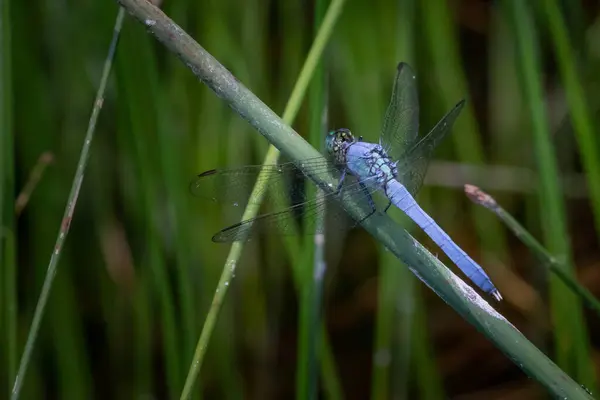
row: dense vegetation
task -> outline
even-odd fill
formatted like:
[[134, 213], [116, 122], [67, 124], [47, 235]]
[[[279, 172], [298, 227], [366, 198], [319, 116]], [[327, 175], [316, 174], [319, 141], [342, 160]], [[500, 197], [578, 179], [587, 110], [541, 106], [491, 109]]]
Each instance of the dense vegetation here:
[[[197, 173], [213, 168], [262, 163], [269, 144], [136, 21], [126, 16], [80, 189], [74, 179], [118, 10], [117, 2], [3, 1], [0, 12], [0, 388], [3, 399], [11, 391], [55, 244], [60, 229], [70, 228], [61, 256], [23, 384], [21, 398], [179, 398], [222, 272], [230, 246], [212, 243], [210, 236], [237, 217], [224, 207], [210, 206], [189, 194], [189, 182]], [[595, 294], [600, 288], [597, 233], [600, 228], [600, 160], [598, 138], [600, 20], [596, 4], [543, 0], [532, 7], [518, 0], [492, 2], [428, 0], [331, 1], [341, 7], [318, 68], [310, 76], [312, 85], [304, 98], [289, 99], [330, 1], [178, 1], [163, 3], [163, 10], [244, 84], [319, 149], [325, 110], [327, 128], [348, 127], [371, 142], [377, 139], [398, 61], [408, 61], [418, 73], [422, 135], [463, 97], [468, 101], [448, 140], [439, 147], [418, 200], [422, 206], [488, 272], [506, 300], [493, 306], [577, 382], [596, 394], [597, 315], [550, 270], [558, 268]], [[306, 398], [316, 388], [327, 398], [532, 398], [546, 391], [416, 278], [403, 264], [362, 229], [328, 236], [324, 249], [309, 236], [296, 240], [274, 236], [248, 243], [235, 261], [235, 271], [209, 339], [193, 396], [209, 398]], [[470, 202], [463, 192], [463, 183], [476, 184], [488, 192], [555, 256], [554, 265], [536, 256], [491, 212]], [[458, 271], [423, 234], [408, 223], [409, 230], [453, 270]], [[62, 218], [73, 185], [79, 194], [72, 220]], [[315, 258], [327, 265], [322, 286], [312, 280]], [[311, 322], [321, 313], [323, 326]]]

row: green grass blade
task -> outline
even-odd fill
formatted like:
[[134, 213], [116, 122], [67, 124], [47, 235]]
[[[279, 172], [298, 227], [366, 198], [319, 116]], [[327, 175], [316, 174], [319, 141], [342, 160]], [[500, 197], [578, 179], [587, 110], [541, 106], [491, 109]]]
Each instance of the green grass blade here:
[[[296, 399], [318, 399], [318, 347], [320, 329], [323, 329], [321, 321], [321, 314], [323, 283], [325, 271], [325, 236], [322, 229], [325, 223], [325, 211], [321, 210], [317, 215], [305, 216], [305, 226], [316, 226], [315, 236], [304, 241], [304, 261], [300, 268], [302, 276], [300, 287], [300, 300], [298, 353], [296, 374]], [[325, 134], [327, 130], [327, 99], [326, 72], [327, 68], [326, 57], [315, 69], [309, 91], [309, 142], [318, 149], [323, 146]], [[327, 10], [328, 0], [315, 0], [314, 30], [316, 39]], [[323, 192], [315, 188], [311, 181], [306, 183], [307, 200], [323, 196]], [[316, 219], [315, 225], [310, 225], [312, 218]]]
[[[215, 292], [210, 309], [200, 336], [181, 397], [182, 399], [190, 396], [192, 388], [201, 366], [208, 343], [230, 282], [240, 259], [244, 245], [244, 242], [235, 242], [232, 246], [229, 253]], [[343, 6], [345, 0], [337, 0], [332, 2], [328, 10], [319, 33], [309, 53], [284, 111], [283, 120], [290, 124], [295, 117], [301, 105], [301, 101], [305, 93], [316, 66]], [[264, 192], [262, 187], [255, 187], [250, 197], [252, 199], [243, 214], [242, 220], [249, 220], [258, 214], [260, 200], [260, 194]], [[270, 146], [263, 164], [276, 164], [280, 153], [274, 146]], [[151, 27], [157, 26], [154, 19], [146, 19], [145, 23]], [[296, 239], [287, 238], [288, 247]], [[157, 16], [165, 16], [157, 8], [154, 12], [160, 12]], [[258, 180], [266, 184], [266, 180], [259, 177]], [[296, 244], [293, 248], [299, 248]], [[175, 27], [182, 32], [181, 28]], [[297, 250], [292, 253], [299, 253]]]
[[[375, 337], [372, 361], [371, 399], [409, 398], [409, 386], [412, 342], [427, 340], [424, 336], [412, 337], [411, 332], [413, 328], [414, 296], [419, 294], [415, 291], [415, 279], [408, 271], [384, 246], [380, 246], [379, 253], [380, 264], [378, 282], [378, 300], [375, 328]], [[396, 45], [396, 59], [415, 66], [414, 57], [416, 14], [417, 3], [412, 0], [398, 1], [395, 12], [397, 30], [395, 39]], [[399, 209], [388, 210], [393, 219], [406, 218]], [[378, 128], [380, 116], [385, 110], [381, 111], [371, 117], [374, 128]]]
[[134, 161], [136, 175], [138, 179], [138, 189], [141, 200], [138, 206], [142, 211], [144, 222], [141, 234], [147, 243], [143, 259], [138, 262], [144, 268], [149, 268], [152, 279], [153, 289], [150, 293], [157, 296], [159, 312], [155, 315], [160, 322], [165, 360], [165, 368], [169, 397], [175, 398], [181, 387], [181, 343], [176, 315], [174, 297], [171, 290], [166, 258], [161, 241], [159, 226], [153, 222], [160, 209], [159, 198], [162, 188], [161, 170], [155, 160], [160, 157], [155, 153], [164, 149], [153, 145], [156, 140], [159, 123], [155, 112], [148, 116], [148, 111], [160, 102], [148, 94], [148, 89], [153, 79], [149, 68], [141, 70], [124, 55], [135, 55], [135, 59], [143, 64], [149, 64], [151, 59], [151, 45], [140, 26], [132, 24], [124, 33], [117, 62], [117, 78], [119, 94], [124, 104], [122, 111], [126, 116], [121, 122], [130, 139], [130, 143], [126, 150]]
[[[539, 185], [539, 206], [545, 245], [553, 255], [561, 260], [566, 272], [572, 274], [573, 270], [570, 240], [567, 230], [565, 206], [558, 180], [559, 174], [549, 130], [543, 97], [542, 80], [538, 51], [538, 42], [533, 19], [527, 4], [517, 0], [505, 1], [506, 10], [513, 27], [517, 65], [525, 102], [530, 112], [536, 159], [540, 176]], [[580, 300], [564, 286], [553, 275], [550, 280], [550, 291], [557, 363], [584, 385], [595, 392], [595, 381], [592, 362], [589, 351], [589, 340], [585, 332]]]
[[[14, 200], [15, 194], [15, 151], [13, 127], [13, 93], [11, 65], [13, 61], [12, 56], [12, 31], [10, 9], [11, 0], [0, 1], [0, 166], [0, 259], [3, 265], [0, 269], [0, 288], [4, 289], [0, 295], [0, 326], [6, 327], [0, 335], [0, 350], [7, 356], [2, 358], [1, 363], [6, 362], [7, 379], [10, 383], [14, 380], [16, 371], [17, 345], [16, 338], [17, 330], [16, 319], [17, 309], [16, 286], [16, 253]], [[5, 381], [0, 380], [0, 388]]]
[[[461, 98], [468, 96], [469, 91], [465, 74], [461, 61], [457, 28], [447, 0], [428, 0], [422, 3], [421, 13], [428, 43], [427, 51], [431, 53], [433, 74], [436, 78], [434, 85], [436, 91], [442, 99], [443, 110], [448, 110]], [[468, 100], [462, 115], [455, 123], [454, 131], [451, 136], [454, 146], [454, 151], [459, 161], [472, 164], [483, 164], [486, 158], [484, 152], [479, 125], [474, 112], [474, 102]], [[477, 238], [481, 240], [482, 254], [495, 254], [488, 264], [486, 259], [481, 263], [492, 280], [497, 283], [499, 291], [503, 293], [501, 280], [495, 281], [494, 275], [499, 274], [494, 271], [494, 265], [498, 265], [497, 258], [508, 253], [506, 239], [500, 225], [496, 219], [476, 207], [471, 207], [470, 212], [477, 234]], [[464, 201], [460, 197], [450, 196], [445, 196], [444, 203], [450, 205], [452, 201]], [[506, 265], [508, 260], [503, 260]]]
[[[413, 341], [414, 350], [412, 355], [414, 360], [414, 367], [420, 398], [431, 400], [438, 399], [445, 399], [449, 397], [444, 396], [442, 379], [434, 358], [430, 342], [427, 338], [429, 334], [426, 322], [426, 310], [422, 296], [417, 295], [415, 301], [414, 310], [415, 320], [412, 326], [413, 330], [412, 334], [415, 339], [420, 338], [426, 339]], [[415, 290], [415, 292], [420, 292], [420, 290]]]
[[[158, 141], [160, 149], [159, 156], [165, 189], [167, 211], [172, 222], [170, 229], [173, 233], [174, 251], [176, 262], [175, 270], [178, 274], [177, 285], [178, 303], [181, 310], [182, 329], [182, 354], [192, 354], [196, 329], [196, 314], [194, 304], [192, 281], [189, 277], [192, 271], [191, 252], [189, 245], [193, 242], [185, 226], [188, 216], [192, 214], [184, 196], [188, 193], [180, 189], [188, 184], [186, 171], [183, 167], [183, 163], [179, 162], [184, 146], [174, 138], [170, 127], [175, 118], [168, 111], [168, 106], [163, 88], [151, 84], [160, 81], [158, 71], [152, 69], [153, 76], [149, 79], [152, 97], [156, 101], [158, 114], [157, 119], [157, 127]], [[150, 61], [147, 65], [156, 66], [160, 64], [154, 52], [148, 52]]]
[[572, 275], [567, 273], [568, 267], [544, 248], [542, 244], [537, 241], [515, 218], [497, 203], [495, 199], [475, 186], [469, 185], [465, 185], [465, 192], [470, 199], [475, 203], [483, 206], [491, 211], [498, 216], [503, 223], [532, 251], [537, 258], [571, 290], [585, 301], [589, 307], [593, 310], [600, 316], [600, 301], [589, 291], [584, 287], [578, 283]]
[[[427, 341], [426, 336], [412, 336], [415, 296], [420, 295], [415, 289], [416, 281], [406, 268], [397, 261], [399, 260], [383, 246], [380, 246], [379, 255], [380, 262], [378, 283], [378, 299], [375, 332], [375, 341], [373, 349], [373, 376], [371, 386], [371, 399], [409, 398], [409, 384], [411, 365], [411, 354], [414, 342]], [[404, 0], [396, 3], [398, 8], [395, 13], [397, 17], [396, 50], [396, 60], [406, 62], [411, 65], [415, 65], [415, 29], [417, 13], [417, 3], [412, 0]], [[390, 214], [395, 220], [402, 219], [406, 222], [406, 217], [399, 209], [389, 210]], [[371, 118], [377, 121], [380, 117], [375, 115]], [[377, 115], [383, 115], [383, 109]]]
[[[305, 216], [305, 227], [313, 221], [318, 228], [313, 240], [304, 240], [302, 263], [300, 269], [302, 276], [300, 283], [300, 306], [298, 328], [298, 350], [296, 374], [296, 398], [309, 399], [317, 398], [318, 388], [317, 347], [319, 337], [321, 296], [324, 262], [324, 243], [325, 237], [320, 228], [324, 223], [324, 213], [320, 212], [313, 216]], [[315, 69], [309, 89], [309, 140], [314, 147], [319, 147], [322, 142], [324, 133], [327, 128], [326, 115], [325, 61], [321, 61]], [[314, 29], [317, 35], [326, 11], [326, 0], [316, 0], [315, 4]], [[323, 194], [307, 181], [306, 187], [308, 199], [313, 199]]]
[[[577, 399], [592, 398], [589, 394], [526, 339], [518, 330], [477, 295], [475, 291], [456, 276], [405, 231], [384, 214], [377, 213], [362, 222], [364, 228], [411, 268], [414, 273], [462, 316], [471, 323], [524, 371], [543, 385], [555, 396]], [[144, 0], [119, 0], [138, 21], [150, 26], [151, 33], [171, 51], [178, 55], [201, 80], [284, 154], [296, 161], [322, 156], [269, 108], [245, 87], [212, 56], [154, 6]], [[336, 183], [332, 177], [305, 165], [303, 170], [321, 188], [327, 190]], [[358, 220], [362, 215], [360, 208], [352, 199], [343, 196], [342, 203], [350, 215]]]
[[152, 334], [153, 318], [152, 301], [151, 296], [148, 292], [151, 287], [149, 273], [139, 273], [138, 284], [133, 296], [135, 336], [134, 353], [134, 373], [136, 385], [135, 389], [139, 395], [153, 391], [152, 378], [152, 353], [150, 350], [152, 347]]
[[[147, 50], [147, 61], [143, 63], [148, 66], [149, 75], [147, 80], [151, 98], [157, 111], [157, 133], [159, 148], [158, 155], [162, 176], [159, 180], [158, 185], [164, 184], [167, 210], [171, 223], [170, 230], [173, 236], [174, 247], [173, 251], [176, 258], [176, 265], [174, 269], [177, 274], [177, 303], [180, 310], [181, 320], [181, 353], [186, 356], [185, 361], [193, 352], [197, 317], [194, 306], [195, 300], [192, 293], [193, 289], [192, 284], [193, 280], [189, 278], [192, 273], [191, 251], [189, 247], [193, 241], [190, 235], [190, 230], [186, 228], [187, 217], [192, 214], [185, 197], [188, 193], [180, 189], [189, 183], [187, 171], [180, 159], [181, 154], [185, 148], [185, 144], [173, 136], [172, 127], [176, 118], [169, 111], [169, 103], [164, 89], [158, 85], [160, 77], [156, 67], [160, 64], [155, 52]], [[143, 113], [140, 117], [144, 117]]]
[[119, 10], [114, 29], [114, 33], [103, 69], [100, 83], [87, 130], [77, 168], [68, 199], [58, 236], [51, 256], [43, 286], [41, 291], [23, 353], [15, 379], [11, 395], [11, 399], [15, 400], [19, 398], [25, 376], [46, 307], [48, 299], [57, 270], [57, 266], [66, 237], [68, 233], [82, 183], [89, 156], [89, 152], [94, 134], [97, 120], [102, 107], [104, 95], [124, 17], [123, 8]]
[[[581, 155], [583, 166], [587, 176], [587, 186], [590, 193], [590, 200], [595, 222], [596, 232], [600, 232], [600, 151], [597, 136], [598, 132], [594, 124], [588, 105], [588, 99], [584, 92], [580, 78], [580, 70], [575, 63], [577, 59], [573, 45], [570, 41], [565, 22], [558, 4], [555, 0], [543, 0], [540, 5], [546, 16], [556, 55], [556, 59], [564, 86], [566, 98], [575, 135]], [[582, 314], [578, 309], [571, 316], [576, 324], [575, 331], [578, 337], [574, 349], [568, 343], [571, 339], [565, 337], [562, 341], [562, 348], [572, 350], [571, 360], [578, 379], [589, 389], [594, 393], [599, 390], [598, 382], [594, 369], [594, 362], [590, 354], [590, 344]], [[573, 266], [560, 265], [565, 273], [572, 274]], [[563, 8], [577, 10], [579, 5], [574, 5]], [[564, 304], [564, 298], [556, 300]]]
[[335, 359], [324, 324], [321, 324], [321, 328], [319, 334], [320, 339], [318, 344], [317, 353], [320, 357], [322, 381], [323, 381], [323, 390], [329, 400], [340, 400], [345, 398], [343, 392], [342, 385], [335, 361]]
[[4, 277], [0, 281], [3, 285], [3, 295], [0, 304], [4, 306], [3, 321], [3, 330], [6, 334], [5, 346], [7, 379], [11, 382], [15, 379], [18, 359], [17, 352], [18, 347], [17, 336], [17, 309], [18, 305], [17, 300], [16, 270], [15, 239], [13, 232], [6, 228], [0, 227], [0, 243], [4, 243], [5, 249], [3, 253]]
[[[86, 358], [84, 330], [82, 322], [77, 316], [76, 286], [72, 283], [72, 277], [65, 274], [54, 282], [55, 290], [52, 303], [48, 307], [49, 320], [62, 322], [49, 324], [50, 335], [53, 345], [52, 351], [55, 355], [53, 358], [58, 377], [58, 398], [81, 399], [92, 397], [92, 374]], [[68, 264], [70, 254], [66, 254], [64, 263]]]
[[15, 202], [14, 211], [17, 217], [21, 214], [27, 205], [32, 194], [42, 178], [47, 167], [53, 160], [53, 155], [49, 152], [45, 152], [39, 157], [38, 161], [31, 172], [25, 185], [17, 197]]
[[[372, 375], [371, 399], [391, 399], [392, 383], [400, 393], [406, 391], [409, 375], [391, 376], [394, 370], [392, 363], [399, 363], [406, 364], [405, 357], [409, 354], [410, 344], [410, 336], [403, 336], [404, 332], [396, 331], [405, 326], [410, 329], [412, 320], [401, 318], [412, 314], [411, 313], [399, 314], [396, 308], [408, 306], [412, 301], [411, 298], [407, 304], [405, 296], [414, 296], [414, 283], [400, 264], [397, 258], [384, 248], [380, 252], [380, 271], [378, 279], [378, 303], [375, 330], [375, 336], [372, 360]], [[397, 340], [403, 341], [407, 346], [402, 353], [393, 351]], [[403, 286], [401, 279], [409, 277], [409, 282]], [[402, 358], [394, 359], [396, 354], [400, 354]], [[404, 369], [404, 364], [399, 370]]]
[[[598, 146], [597, 133], [588, 104], [588, 100], [583, 89], [577, 62], [577, 56], [574, 51], [559, 4], [554, 0], [544, 0], [540, 4], [547, 21], [546, 22], [549, 29], [556, 54], [556, 59], [564, 86], [566, 98], [575, 134], [582, 157], [582, 161], [587, 177], [587, 182], [597, 232], [600, 232], [600, 150]], [[572, 6], [564, 7], [565, 10], [578, 8], [577, 4]]]

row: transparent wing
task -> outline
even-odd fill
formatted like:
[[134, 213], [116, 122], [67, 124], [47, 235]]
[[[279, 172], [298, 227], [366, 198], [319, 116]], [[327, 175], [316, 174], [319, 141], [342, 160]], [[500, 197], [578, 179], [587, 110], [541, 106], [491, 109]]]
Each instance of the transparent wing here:
[[400, 155], [415, 144], [418, 133], [419, 117], [419, 108], [415, 74], [411, 67], [405, 63], [400, 63], [397, 68], [397, 72], [394, 83], [391, 99], [385, 114], [384, 119], [381, 136], [382, 140], [381, 143], [393, 159], [399, 159]]
[[403, 184], [412, 195], [416, 194], [422, 185], [429, 161], [434, 150], [447, 135], [451, 130], [456, 119], [460, 113], [466, 101], [462, 100], [440, 120], [428, 134], [406, 151], [397, 164], [398, 170], [398, 181]]
[[[345, 229], [357, 225], [364, 219], [376, 212], [375, 204], [372, 195], [377, 190], [365, 184], [365, 180], [358, 182], [352, 175], [345, 178], [353, 183], [348, 184], [345, 182], [339, 194], [334, 190], [319, 198], [294, 205], [281, 211], [261, 215], [255, 218], [237, 223], [218, 232], [211, 239], [216, 242], [225, 242], [244, 241], [256, 236], [275, 234], [282, 235], [315, 234], [331, 227], [331, 223], [316, 225], [317, 218], [311, 218], [326, 208], [327, 222], [336, 223], [335, 230]], [[352, 221], [340, 203], [341, 199], [353, 201], [354, 209], [360, 216], [359, 220]]]
[[262, 190], [262, 203], [271, 203], [277, 211], [260, 215], [253, 219], [239, 222], [220, 231], [212, 239], [217, 242], [229, 242], [248, 239], [252, 236], [274, 234], [282, 235], [311, 234], [316, 233], [315, 218], [310, 218], [327, 206], [327, 225], [337, 229], [345, 229], [356, 224], [351, 219], [337, 201], [341, 197], [352, 197], [360, 215], [364, 218], [374, 211], [375, 201], [372, 195], [376, 189], [368, 184], [368, 180], [359, 181], [348, 172], [345, 177], [341, 193], [336, 193], [336, 185], [324, 187], [325, 195], [307, 202], [305, 188], [306, 176], [296, 165], [300, 165], [316, 172], [325, 173], [339, 180], [344, 166], [332, 164], [320, 157], [296, 163], [291, 162], [274, 165], [254, 165], [231, 169], [209, 170], [197, 176], [190, 184], [190, 191], [195, 196], [225, 206], [231, 210], [236, 209], [237, 216], [226, 213], [226, 217], [239, 221], [240, 214], [249, 203], [249, 197], [257, 182], [269, 180]]
[[[306, 200], [304, 181], [306, 177], [300, 169], [292, 162], [273, 165], [252, 165], [229, 169], [217, 169], [204, 172], [198, 175], [190, 184], [190, 191], [194, 196], [226, 206], [244, 208], [250, 202], [250, 195], [255, 185], [267, 181], [269, 185], [264, 185], [260, 203], [268, 202], [285, 198], [288, 204], [301, 203]], [[335, 177], [339, 176], [341, 168], [321, 158], [304, 160], [301, 164], [314, 170], [333, 173]], [[271, 190], [272, 185], [276, 186], [279, 190]]]

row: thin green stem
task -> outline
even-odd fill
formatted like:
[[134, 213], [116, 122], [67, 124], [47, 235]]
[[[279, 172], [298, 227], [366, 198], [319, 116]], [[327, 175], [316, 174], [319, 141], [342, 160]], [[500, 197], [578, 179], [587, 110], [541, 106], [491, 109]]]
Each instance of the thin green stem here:
[[[321, 209], [316, 215], [306, 215], [304, 226], [315, 226], [315, 234], [312, 240], [305, 240], [303, 262], [301, 266], [299, 324], [296, 390], [296, 399], [316, 399], [318, 391], [318, 359], [317, 344], [319, 340], [319, 332], [322, 327], [321, 322], [321, 303], [323, 279], [325, 270], [324, 249], [325, 236], [323, 232], [325, 214], [325, 210]], [[327, 129], [327, 90], [325, 73], [326, 69], [326, 62], [322, 61], [316, 69], [309, 90], [309, 136], [311, 144], [318, 148], [323, 146], [325, 133]], [[315, 9], [314, 25], [315, 39], [317, 38], [327, 9], [328, 0], [316, 0]], [[309, 200], [323, 196], [323, 192], [315, 187], [311, 182], [307, 182], [306, 188]]]
[[[556, 59], [564, 86], [566, 98], [570, 113], [571, 120], [585, 172], [595, 224], [596, 232], [600, 232], [600, 152], [598, 146], [597, 134], [588, 104], [588, 99], [583, 89], [577, 66], [577, 57], [574, 51], [559, 4], [554, 0], [545, 0], [541, 2], [541, 7], [546, 16], [556, 55]], [[590, 356], [591, 346], [581, 311], [576, 308], [580, 305], [576, 302], [571, 309], [564, 310], [566, 317], [571, 319], [565, 319], [566, 328], [562, 339], [558, 340], [559, 347], [571, 353], [569, 356], [575, 376], [593, 392], [599, 391], [597, 376], [594, 371], [593, 361]], [[564, 264], [559, 264], [555, 267], [563, 267], [563, 274], [572, 274], [572, 266]], [[559, 298], [558, 292], [554, 299], [559, 301], [562, 307], [565, 303], [566, 297]], [[575, 346], [570, 346], [575, 336]]]
[[416, 294], [414, 308], [414, 323], [411, 325], [412, 335], [415, 339], [412, 343], [412, 348], [411, 357], [413, 361], [414, 368], [409, 371], [415, 375], [416, 386], [418, 387], [419, 398], [432, 400], [449, 398], [444, 395], [443, 384], [437, 364], [434, 357], [429, 337], [430, 332], [427, 328], [426, 313], [426, 309], [420, 290], [415, 290]]
[[4, 278], [4, 295], [2, 299], [5, 306], [5, 321], [6, 343], [7, 367], [8, 379], [12, 381], [15, 378], [18, 359], [17, 353], [17, 285], [16, 268], [12, 267], [16, 265], [15, 245], [15, 237], [13, 232], [6, 228], [0, 227], [0, 243], [5, 242], [5, 247], [3, 265], [6, 266], [6, 272]]
[[[423, 18], [422, 24], [425, 30], [428, 41], [428, 49], [431, 53], [434, 76], [436, 80], [436, 92], [442, 100], [445, 109], [454, 104], [456, 100], [469, 92], [466, 76], [460, 56], [458, 32], [454, 19], [447, 0], [428, 0], [419, 3], [422, 9], [421, 14]], [[475, 102], [467, 101], [462, 115], [456, 122], [451, 138], [454, 144], [454, 151], [459, 162], [474, 164], [484, 164], [486, 160], [478, 122], [475, 116], [474, 109]], [[506, 253], [507, 245], [505, 236], [499, 224], [495, 219], [473, 206], [469, 211], [476, 233], [476, 237], [481, 241], [482, 255], [493, 254], [495, 260]], [[494, 266], [498, 263], [485, 263], [487, 272], [494, 282]], [[459, 196], [455, 195], [445, 196], [443, 203], [447, 205], [458, 200]], [[500, 292], [504, 291], [499, 287]], [[460, 206], [455, 203], [455, 207]]]
[[563, 283], [584, 300], [592, 310], [594, 310], [600, 317], [600, 301], [589, 291], [577, 282], [573, 276], [564, 271], [568, 268], [548, 251], [509, 213], [498, 204], [494, 198], [477, 187], [472, 185], [465, 185], [465, 192], [470, 199], [475, 203], [481, 205], [496, 214], [501, 220], [534, 254], [550, 271], [563, 281]]
[[321, 324], [321, 328], [319, 332], [320, 339], [318, 345], [317, 352], [320, 356], [321, 370], [323, 381], [323, 390], [329, 400], [340, 400], [345, 398], [341, 385], [340, 379], [338, 375], [337, 367], [335, 363], [335, 358], [331, 347], [329, 344], [324, 324]]
[[[123, 119], [120, 124], [120, 128], [126, 131], [125, 138], [127, 143], [123, 148], [130, 154], [135, 166], [140, 196], [137, 207], [146, 223], [139, 235], [143, 237], [148, 249], [143, 264], [151, 270], [153, 290], [149, 291], [149, 295], [158, 299], [158, 313], [154, 314], [161, 327], [161, 340], [164, 351], [164, 368], [169, 397], [175, 398], [182, 387], [182, 375], [181, 350], [185, 343], [185, 336], [179, 337], [179, 326], [187, 327], [184, 314], [187, 310], [185, 303], [179, 304], [182, 313], [181, 324], [178, 322], [176, 308], [172, 293], [164, 248], [161, 244], [161, 227], [151, 222], [161, 207], [157, 193], [169, 192], [169, 186], [163, 186], [168, 178], [164, 175], [167, 171], [162, 168], [164, 164], [156, 163], [167, 150], [165, 144], [161, 142], [159, 130], [165, 122], [159, 120], [167, 118], [159, 94], [152, 84], [158, 80], [153, 67], [156, 63], [152, 55], [152, 43], [148, 40], [141, 26], [136, 24], [131, 26], [122, 35], [117, 63], [117, 88], [123, 102], [122, 113]], [[128, 62], [121, 54], [130, 54], [141, 63], [150, 66], [140, 71], [135, 63]], [[157, 109], [155, 113], [148, 115], [148, 109]], [[175, 203], [170, 195], [168, 205]], [[154, 141], [160, 142], [160, 146], [153, 146]]]
[[[239, 241], [233, 244], [228, 255], [211, 304], [210, 310], [206, 318], [194, 355], [181, 396], [182, 399], [187, 399], [190, 395], [203, 361], [205, 353], [227, 290], [241, 256], [245, 242]], [[299, 109], [311, 78], [317, 66], [319, 59], [332, 32], [335, 24], [340, 14], [345, 0], [333, 0], [324, 18], [320, 29], [311, 48], [283, 113], [283, 122], [291, 125]], [[257, 179], [258, 184], [254, 188], [247, 207], [243, 213], [242, 220], [251, 219], [257, 215], [268, 181], [262, 173]], [[279, 157], [279, 152], [275, 146], [270, 146], [262, 165], [275, 164]], [[162, 14], [157, 8], [152, 11]], [[175, 29], [181, 30], [181, 28], [171, 25]]]
[[16, 242], [15, 238], [16, 220], [13, 210], [15, 185], [15, 160], [13, 122], [13, 80], [11, 64], [13, 63], [12, 54], [12, 22], [10, 8], [10, 1], [4, 0], [0, 2], [0, 165], [0, 262], [4, 261], [0, 271], [0, 288], [5, 288], [5, 295], [0, 294], [0, 326], [7, 326], [3, 331], [6, 335], [6, 342], [0, 332], [0, 352], [2, 352], [4, 343], [7, 347], [3, 350], [7, 359], [2, 358], [1, 362], [6, 361], [7, 378], [11, 382], [15, 376], [17, 349], [16, 337], [17, 333], [16, 317], [17, 309], [16, 286], [16, 276], [17, 272], [15, 255], [16, 251]]
[[[528, 4], [518, 0], [508, 0], [505, 5], [508, 17], [513, 29], [516, 55], [515, 59], [521, 82], [522, 94], [529, 111], [531, 123], [537, 168], [539, 172], [539, 208], [545, 245], [554, 256], [562, 260], [561, 264], [566, 274], [573, 274], [572, 254], [567, 225], [566, 209], [559, 182], [559, 172], [547, 118], [542, 83], [538, 38], [532, 13]], [[568, 372], [573, 374], [583, 384], [595, 391], [595, 376], [589, 350], [589, 339], [585, 330], [580, 301], [552, 276], [550, 280], [550, 294], [557, 363]]]
[[33, 192], [39, 183], [47, 166], [53, 162], [53, 156], [51, 152], [46, 152], [41, 154], [36, 164], [32, 170], [25, 185], [17, 197], [15, 204], [15, 212], [18, 217], [27, 205], [27, 204]]
[[[365, 219], [365, 213], [371, 213], [359, 205], [352, 196], [341, 192], [340, 202], [352, 218], [362, 221], [362, 226], [402, 261], [439, 296], [482, 333], [523, 370], [542, 384], [555, 396], [573, 399], [591, 399], [590, 395], [525, 338], [517, 329], [498, 313], [471, 288], [455, 275], [411, 236], [384, 213], [376, 213]], [[211, 55], [158, 9], [145, 0], [118, 0], [122, 5], [140, 21], [148, 26], [151, 33], [171, 51], [178, 55], [194, 74], [218, 95], [234, 110], [283, 153], [297, 163], [299, 168], [322, 189], [330, 194], [337, 183], [335, 177], [326, 172], [313, 168], [313, 164], [303, 164], [302, 159], [323, 157], [319, 153], [241, 83]], [[223, 278], [219, 284], [219, 289], [227, 287], [229, 280]], [[216, 308], [224, 298], [218, 295]], [[204, 341], [199, 344], [205, 347], [208, 342]], [[230, 269], [236, 265], [226, 265]]]
[[[408, 398], [408, 391], [410, 354], [412, 349], [411, 338], [414, 299], [416, 282], [407, 270], [400, 266], [396, 257], [380, 245], [377, 308], [372, 360], [371, 399]], [[402, 0], [396, 2], [398, 8], [395, 14], [396, 30], [396, 60], [406, 62], [414, 65], [414, 36], [416, 21], [416, 2], [412, 0]], [[388, 211], [392, 217], [405, 217], [398, 209]], [[425, 340], [420, 337], [415, 340]]]
[[558, 3], [554, 0], [542, 0], [541, 6], [545, 15], [556, 53], [556, 59], [564, 86], [566, 98], [569, 109], [575, 135], [578, 142], [586, 175], [594, 217], [596, 231], [600, 233], [600, 152], [598, 146], [597, 133], [593, 123], [588, 105], [588, 101], [580, 81], [580, 74], [577, 67], [577, 57], [574, 53], [565, 22]]
[[57, 269], [58, 262], [70, 227], [89, 156], [89, 152], [93, 138], [98, 117], [103, 105], [104, 95], [124, 18], [124, 10], [120, 8], [117, 17], [107, 57], [105, 61], [99, 86], [83, 144], [78, 164], [57, 238], [49, 263], [45, 279], [34, 313], [32, 322], [11, 394], [11, 399], [15, 400], [19, 398], [24, 380], [39, 330], [42, 318], [44, 314]]

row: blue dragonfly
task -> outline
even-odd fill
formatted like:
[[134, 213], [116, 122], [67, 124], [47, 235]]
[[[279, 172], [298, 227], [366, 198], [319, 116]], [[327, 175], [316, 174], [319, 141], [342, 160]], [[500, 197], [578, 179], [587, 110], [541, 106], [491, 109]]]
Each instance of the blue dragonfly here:
[[[269, 179], [263, 194], [264, 202], [289, 205], [281, 210], [262, 214], [255, 218], [237, 223], [221, 230], [212, 237], [214, 242], [229, 242], [245, 240], [258, 234], [275, 234], [282, 235], [303, 233], [314, 234], [319, 228], [312, 224], [316, 219], [307, 218], [327, 207], [327, 216], [335, 220], [346, 213], [336, 202], [342, 197], [349, 197], [358, 202], [363, 213], [357, 224], [374, 213], [380, 208], [374, 199], [382, 194], [386, 203], [384, 213], [393, 205], [400, 209], [417, 224], [478, 287], [500, 301], [502, 297], [482, 268], [458, 246], [418, 204], [415, 200], [415, 195], [422, 185], [428, 162], [435, 148], [449, 133], [465, 102], [461, 101], [440, 120], [429, 133], [422, 138], [418, 138], [419, 110], [415, 74], [407, 63], [399, 63], [390, 102], [385, 115], [379, 143], [370, 143], [354, 136], [350, 130], [343, 128], [328, 132], [325, 145], [328, 161], [324, 162], [322, 158], [270, 165], [250, 165], [232, 169], [209, 170], [199, 175], [189, 185], [193, 195], [242, 209], [247, 204], [250, 192], [259, 179]], [[334, 176], [338, 182], [337, 187], [324, 188], [327, 193], [315, 199], [307, 199], [304, 182], [307, 176], [301, 171], [309, 166], [311, 170], [325, 172]], [[276, 190], [268, 185], [279, 185]]]

